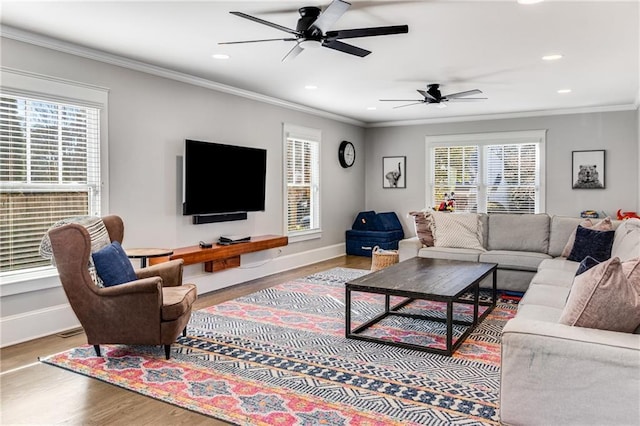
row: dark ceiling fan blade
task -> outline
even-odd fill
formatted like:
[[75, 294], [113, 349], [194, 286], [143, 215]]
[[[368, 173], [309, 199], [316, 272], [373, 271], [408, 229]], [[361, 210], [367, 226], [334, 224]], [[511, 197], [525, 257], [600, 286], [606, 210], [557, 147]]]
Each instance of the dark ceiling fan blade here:
[[424, 100], [413, 103], [402, 105], [394, 107], [392, 108], [394, 109], [401, 108], [405, 107], [419, 104], [426, 103]]
[[418, 89], [417, 91], [422, 95], [426, 98], [424, 99], [431, 100], [436, 102], [440, 101], [438, 99], [433, 96], [429, 93], [423, 90]]
[[424, 102], [424, 100], [420, 100], [412, 99], [411, 100], [407, 99], [381, 99], [378, 101], [382, 101], [401, 102]]
[[313, 23], [312, 25], [320, 29], [324, 33], [335, 24], [338, 20], [349, 8], [351, 4], [345, 1], [341, 0], [334, 0], [318, 17]]
[[332, 40], [354, 38], [376, 36], [408, 33], [408, 25], [398, 25], [394, 26], [375, 27], [330, 31], [326, 32], [326, 40]]
[[444, 101], [453, 101], [457, 102], [472, 101], [482, 100], [486, 100], [489, 98], [451, 98], [450, 100], [448, 96], [441, 99]]
[[231, 11], [230, 13], [237, 16], [254, 21], [261, 24], [266, 25], [271, 27], [297, 36], [301, 35], [301, 33], [297, 31], [265, 20], [246, 14], [242, 12], [235, 11]]
[[296, 43], [296, 45], [283, 57], [282, 62], [285, 62], [293, 59], [299, 55], [304, 49], [300, 46], [300, 43]]
[[296, 41], [299, 39], [295, 38], [278, 38], [276, 39], [272, 39], [252, 40], [241, 41], [227, 42], [220, 42], [217, 44], [221, 45], [234, 44], [253, 43], [258, 42], [281, 41]]
[[361, 57], [365, 57], [372, 52], [352, 45], [335, 40], [331, 41], [323, 41], [322, 46], [326, 47], [346, 53]]
[[471, 90], [460, 92], [449, 94], [448, 93], [445, 97], [450, 99], [455, 98], [463, 97], [466, 96], [479, 94], [483, 93], [483, 92], [477, 89], [472, 89], [474, 90]]

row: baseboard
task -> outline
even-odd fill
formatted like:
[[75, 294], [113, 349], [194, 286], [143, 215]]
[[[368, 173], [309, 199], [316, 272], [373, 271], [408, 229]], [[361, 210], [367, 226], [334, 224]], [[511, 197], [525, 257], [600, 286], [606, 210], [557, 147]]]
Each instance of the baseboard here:
[[[248, 281], [314, 263], [337, 257], [345, 254], [345, 243], [333, 245], [284, 256], [280, 256], [282, 250], [278, 248], [242, 255], [240, 267], [213, 273], [204, 273], [202, 265], [192, 265], [185, 268], [183, 281], [196, 284], [198, 288], [198, 293], [202, 294]], [[46, 336], [77, 327], [80, 325], [69, 304], [63, 304], [42, 309], [11, 316], [0, 318], [0, 348]]]
[[4, 347], [16, 344], [57, 333], [81, 326], [70, 305], [63, 304], [38, 310], [10, 316], [6, 317], [0, 319], [0, 347]]

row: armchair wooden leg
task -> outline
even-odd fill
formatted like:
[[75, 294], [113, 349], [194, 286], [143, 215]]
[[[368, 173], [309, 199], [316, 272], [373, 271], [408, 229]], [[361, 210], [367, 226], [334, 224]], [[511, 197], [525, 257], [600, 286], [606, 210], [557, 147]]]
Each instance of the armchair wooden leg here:
[[165, 349], [165, 354], [166, 360], [170, 360], [171, 346], [170, 344], [168, 345], [164, 345]]
[[100, 357], [101, 355], [100, 346], [98, 345], [93, 345], [94, 347], [95, 352], [97, 357]]

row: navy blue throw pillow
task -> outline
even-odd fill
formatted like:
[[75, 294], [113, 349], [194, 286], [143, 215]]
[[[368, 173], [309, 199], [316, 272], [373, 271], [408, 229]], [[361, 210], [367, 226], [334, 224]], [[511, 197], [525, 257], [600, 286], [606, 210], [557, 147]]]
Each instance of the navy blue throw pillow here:
[[579, 225], [577, 229], [574, 245], [567, 259], [569, 260], [580, 262], [588, 256], [592, 257], [597, 261], [602, 262], [610, 258], [612, 245], [614, 239], [615, 231], [599, 231], [584, 227]]
[[132, 265], [124, 250], [118, 242], [114, 241], [109, 245], [97, 251], [92, 254], [93, 261], [97, 272], [106, 287], [112, 286], [136, 280], [137, 278]]
[[576, 277], [577, 276], [585, 272], [591, 268], [602, 262], [600, 262], [594, 258], [590, 256], [586, 256], [580, 263], [580, 264], [576, 273]]

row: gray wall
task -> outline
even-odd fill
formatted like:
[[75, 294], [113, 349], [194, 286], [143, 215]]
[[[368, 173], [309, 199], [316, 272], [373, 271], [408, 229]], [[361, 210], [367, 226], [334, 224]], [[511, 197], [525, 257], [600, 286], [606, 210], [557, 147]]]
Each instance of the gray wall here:
[[[274, 253], [246, 255], [247, 267], [211, 274], [203, 273], [200, 264], [185, 267], [185, 279], [196, 283], [202, 292], [309, 263], [344, 252], [344, 231], [350, 227], [357, 212], [366, 209], [397, 212], [405, 223], [405, 231], [411, 235], [414, 226], [404, 216], [408, 211], [425, 207], [425, 136], [452, 133], [548, 129], [546, 150], [547, 190], [546, 208], [549, 213], [573, 215], [586, 208], [602, 209], [613, 214], [617, 208], [640, 211], [640, 189], [638, 185], [640, 154], [639, 111], [616, 112], [367, 129], [338, 120], [256, 101], [33, 45], [2, 38], [1, 64], [6, 67], [109, 88], [109, 212], [121, 215], [125, 222], [125, 246], [148, 246], [177, 247], [196, 244], [200, 240], [212, 240], [223, 234], [283, 234], [282, 127], [283, 122], [322, 130], [321, 167], [322, 198], [321, 202], [322, 238], [292, 244]], [[180, 158], [184, 138], [191, 138], [266, 148], [268, 152], [268, 180], [266, 213], [250, 213], [247, 221], [192, 226], [190, 218], [180, 215]], [[0, 301], [2, 346], [68, 328], [76, 321], [58, 284], [37, 291], [7, 292], [2, 284]], [[575, 192], [570, 185], [571, 150], [607, 149], [607, 190]], [[382, 189], [382, 156], [407, 155], [407, 189]], [[339, 143], [346, 139], [355, 143], [357, 158], [355, 166], [345, 170], [339, 166], [336, 155]]]
[[[321, 210], [322, 238], [295, 243], [276, 251], [252, 254], [242, 258], [250, 267], [210, 274], [202, 273], [202, 264], [185, 267], [185, 278], [197, 284], [201, 292], [275, 272], [269, 260], [276, 256], [281, 263], [280, 270], [327, 258], [325, 247], [334, 247], [329, 256], [344, 253], [344, 231], [350, 227], [356, 214], [364, 208], [364, 131], [362, 127], [336, 120], [212, 90], [9, 39], [2, 38], [1, 66], [109, 88], [108, 126], [109, 144], [109, 212], [123, 217], [125, 225], [124, 247], [177, 247], [195, 245], [201, 240], [213, 241], [223, 234], [283, 234], [283, 155], [282, 122], [321, 130]], [[185, 138], [265, 148], [268, 152], [266, 212], [249, 213], [249, 220], [201, 225], [191, 225], [191, 217], [181, 215], [181, 157]], [[8, 296], [3, 290], [0, 305], [4, 328], [18, 320], [24, 315], [36, 310], [45, 310], [67, 302], [61, 287]], [[356, 164], [348, 170], [340, 167], [337, 156], [338, 146], [343, 139], [353, 142], [358, 152]]]
[[[406, 232], [414, 235], [413, 222], [406, 216], [409, 211], [426, 208], [426, 171], [425, 136], [434, 135], [546, 129], [546, 212], [552, 214], [578, 216], [581, 210], [592, 209], [615, 215], [617, 209], [636, 211], [640, 203], [639, 172], [639, 148], [638, 111], [623, 111], [576, 114], [439, 124], [425, 124], [412, 126], [368, 128], [366, 132], [367, 161], [366, 168], [366, 208], [378, 211], [395, 211], [404, 223]], [[571, 186], [571, 159], [573, 150], [606, 149], [606, 190], [574, 190]], [[407, 189], [382, 189], [382, 160], [383, 156], [407, 156]]]

